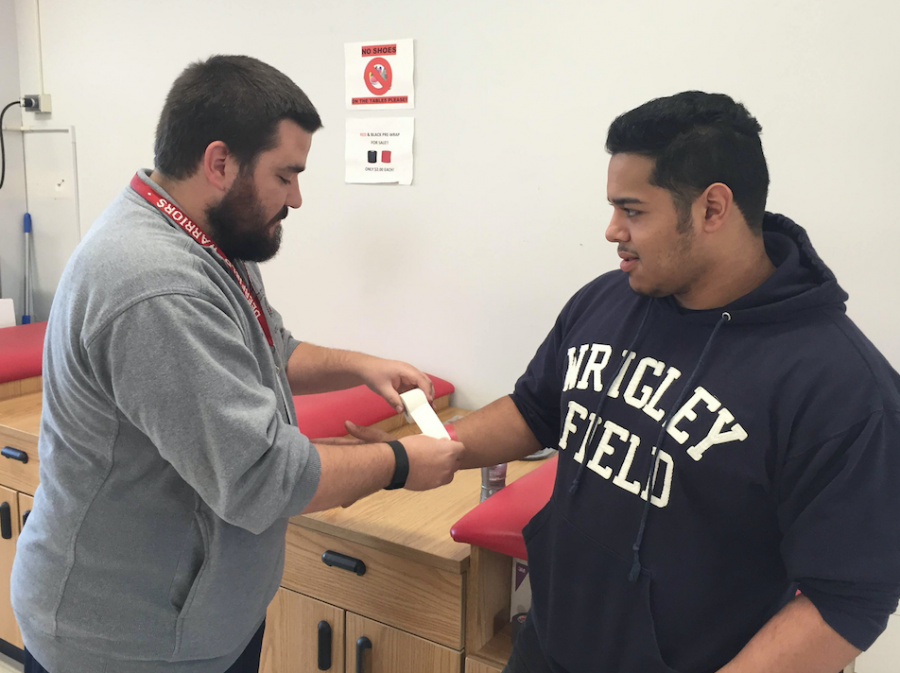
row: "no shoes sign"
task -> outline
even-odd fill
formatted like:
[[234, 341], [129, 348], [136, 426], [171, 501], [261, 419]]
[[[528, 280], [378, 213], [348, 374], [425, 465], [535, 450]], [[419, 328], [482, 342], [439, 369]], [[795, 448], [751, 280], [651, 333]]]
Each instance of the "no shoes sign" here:
[[346, 98], [347, 109], [360, 110], [393, 109], [415, 109], [414, 88], [414, 42], [411, 38], [402, 40], [380, 40], [345, 44]]

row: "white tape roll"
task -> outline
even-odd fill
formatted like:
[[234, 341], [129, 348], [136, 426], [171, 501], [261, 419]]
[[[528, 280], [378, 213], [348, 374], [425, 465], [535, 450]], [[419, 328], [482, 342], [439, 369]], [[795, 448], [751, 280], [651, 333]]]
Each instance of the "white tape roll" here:
[[421, 389], [413, 389], [400, 395], [406, 410], [423, 434], [435, 438], [450, 439], [449, 435]]

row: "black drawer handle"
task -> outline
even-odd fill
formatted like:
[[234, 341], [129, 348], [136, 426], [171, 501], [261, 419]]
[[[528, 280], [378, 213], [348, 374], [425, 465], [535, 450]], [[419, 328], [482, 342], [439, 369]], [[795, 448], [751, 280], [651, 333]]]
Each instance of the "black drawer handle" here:
[[331, 653], [332, 649], [332, 629], [328, 622], [323, 620], [318, 623], [318, 670], [323, 671], [330, 670], [332, 665]]
[[359, 576], [363, 576], [366, 572], [366, 564], [361, 560], [329, 550], [323, 553], [322, 560], [325, 564], [331, 567], [337, 567], [341, 569], [353, 572]]
[[24, 451], [12, 448], [13, 447], [5, 447], [0, 451], [0, 455], [10, 459], [19, 461], [24, 464], [28, 463], [28, 454]]
[[23, 513], [22, 518], [22, 526], [24, 527], [31, 513], [31, 510], [27, 510]]
[[356, 673], [363, 673], [364, 670], [363, 665], [363, 658], [365, 650], [373, 647], [370, 639], [365, 636], [361, 636], [357, 641], [356, 648]]
[[12, 538], [12, 531], [11, 510], [8, 502], [0, 503], [0, 536], [3, 539], [8, 540]]

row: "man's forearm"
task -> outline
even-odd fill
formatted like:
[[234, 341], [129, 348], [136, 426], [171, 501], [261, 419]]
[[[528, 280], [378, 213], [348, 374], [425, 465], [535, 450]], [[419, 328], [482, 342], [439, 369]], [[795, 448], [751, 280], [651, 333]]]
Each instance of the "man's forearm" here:
[[367, 359], [372, 357], [365, 354], [323, 347], [301, 342], [294, 350], [287, 364], [287, 375], [293, 393], [298, 395], [319, 393], [340, 390], [360, 385], [364, 382], [360, 374]]
[[782, 609], [762, 628], [730, 663], [721, 669], [718, 673], [837, 673], [852, 661], [860, 652], [837, 633], [825, 622], [812, 602], [804, 596], [798, 596]]
[[458, 438], [465, 446], [461, 469], [468, 469], [492, 465], [520, 459], [542, 448], [509, 396], [505, 396], [453, 423]]
[[354, 446], [316, 445], [320, 460], [320, 475], [318, 487], [312, 499], [302, 513], [311, 513], [345, 505], [372, 494], [386, 487], [390, 482], [396, 463], [393, 452], [387, 444], [379, 443]]

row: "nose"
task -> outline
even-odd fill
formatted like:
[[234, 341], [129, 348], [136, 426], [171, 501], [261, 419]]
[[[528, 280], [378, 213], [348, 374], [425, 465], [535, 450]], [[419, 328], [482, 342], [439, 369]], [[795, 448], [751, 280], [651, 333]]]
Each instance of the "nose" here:
[[619, 243], [626, 242], [630, 239], [627, 226], [622, 215], [618, 211], [614, 211], [607, 228], [605, 234], [606, 239], [612, 243]]
[[302, 205], [302, 196], [299, 188], [298, 179], [295, 177], [292, 182], [286, 203], [287, 206], [294, 209], [299, 209]]

